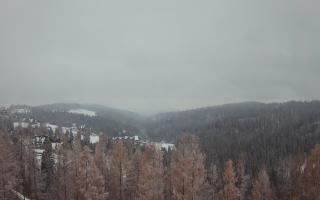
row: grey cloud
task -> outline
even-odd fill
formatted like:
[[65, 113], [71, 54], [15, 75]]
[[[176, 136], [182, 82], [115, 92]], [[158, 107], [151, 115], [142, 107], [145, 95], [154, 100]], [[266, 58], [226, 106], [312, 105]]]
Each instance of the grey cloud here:
[[252, 100], [263, 101], [280, 101], [292, 99], [300, 99], [304, 100], [319, 99], [320, 95], [318, 92], [320, 65], [320, 21], [319, 2], [312, 0], [241, 0], [203, 0], [199, 1], [185, 0], [168, 0], [160, 1], [138, 0], [106, 1], [64, 0], [52, 1], [32, 0], [28, 1], [18, 0], [1, 0], [0, 5], [0, 103], [8, 104], [13, 103], [41, 104], [56, 102], [91, 102], [141, 112], [175, 110], [185, 109], [231, 102]]

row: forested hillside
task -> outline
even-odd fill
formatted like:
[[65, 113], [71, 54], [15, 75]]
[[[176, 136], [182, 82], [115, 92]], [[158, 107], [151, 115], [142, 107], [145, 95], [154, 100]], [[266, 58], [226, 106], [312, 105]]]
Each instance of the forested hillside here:
[[160, 114], [150, 118], [146, 124], [146, 130], [153, 139], [175, 141], [182, 134], [193, 134], [199, 136], [201, 146], [207, 157], [206, 161], [208, 165], [213, 162], [223, 165], [226, 160], [230, 158], [236, 160], [241, 157], [246, 160], [247, 166], [250, 173], [254, 173], [260, 166], [266, 165], [269, 169], [273, 169], [277, 163], [287, 158], [292, 154], [309, 152], [314, 145], [320, 142], [320, 101], [313, 101], [311, 102], [294, 102], [266, 104], [255, 102], [251, 102], [203, 108], [179, 112]]
[[318, 187], [320, 180], [319, 171], [320, 167], [319, 162], [320, 146], [316, 145], [313, 151], [306, 156], [298, 154], [292, 155], [290, 160], [285, 160], [277, 169], [275, 175], [264, 167], [257, 169], [257, 173], [253, 175], [247, 172], [246, 163], [242, 158], [236, 161], [228, 159], [220, 169], [213, 161], [207, 168], [203, 162], [207, 154], [202, 152], [197, 138], [193, 136], [183, 136], [177, 142], [175, 149], [167, 151], [158, 149], [151, 145], [142, 146], [130, 141], [109, 139], [105, 137], [93, 146], [81, 140], [81, 135], [77, 134], [74, 138], [67, 135], [60, 136], [62, 141], [59, 146], [54, 145], [52, 136], [48, 135], [43, 141], [43, 149], [40, 157], [37, 145], [32, 134], [20, 130], [12, 135], [5, 132], [0, 132], [0, 199], [5, 199], [68, 200], [72, 199], [85, 200], [102, 200], [106, 199], [127, 200], [141, 199], [146, 200], [178, 200], [182, 199], [189, 200], [206, 200], [210, 199], [225, 200], [239, 200], [243, 199], [258, 200], [295, 199], [317, 200], [320, 194]]
[[[138, 114], [128, 111], [115, 109], [93, 104], [81, 104], [59, 103], [51, 104], [39, 106], [16, 105], [10, 106], [7, 117], [12, 121], [22, 121], [26, 119], [34, 119], [42, 123], [49, 123], [54, 124], [60, 127], [71, 127], [74, 123], [78, 126], [84, 126], [88, 129], [98, 133], [102, 133], [109, 136], [117, 136], [122, 133], [126, 135], [135, 135], [140, 133], [142, 129], [141, 126], [142, 117]], [[21, 113], [14, 113], [18, 110]]]
[[[320, 138], [320, 101], [294, 102], [265, 104], [256, 102], [251, 102], [210, 107], [186, 111], [160, 114], [144, 119], [131, 113], [127, 115], [120, 111], [115, 117], [107, 111], [96, 110], [92, 107], [85, 107], [77, 105], [56, 105], [37, 107], [15, 106], [0, 111], [0, 199], [15, 199], [19, 195], [31, 199], [59, 199], [96, 200], [105, 199], [128, 200], [139, 199], [204, 200], [208, 199], [227, 200], [259, 200], [294, 199], [317, 200], [320, 194], [318, 187], [320, 181], [319, 166]], [[46, 126], [47, 122], [65, 126], [75, 123], [86, 126], [64, 132], [62, 127]], [[141, 140], [137, 137], [125, 136], [135, 133], [144, 134], [148, 140]], [[175, 146], [161, 145], [160, 140], [175, 142]], [[16, 120], [21, 120], [20, 126], [14, 126]], [[100, 134], [92, 133], [92, 130], [101, 130]], [[38, 120], [45, 123], [37, 127]], [[91, 141], [91, 137], [99, 138]]]

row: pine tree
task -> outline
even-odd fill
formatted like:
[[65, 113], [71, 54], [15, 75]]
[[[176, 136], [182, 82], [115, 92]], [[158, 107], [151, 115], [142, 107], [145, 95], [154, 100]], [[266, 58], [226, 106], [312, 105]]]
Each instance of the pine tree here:
[[219, 177], [218, 170], [216, 166], [217, 165], [211, 164], [208, 170], [207, 171], [207, 193], [208, 193], [206, 198], [202, 198], [205, 199], [209, 199], [213, 200], [218, 199], [218, 195], [219, 187], [221, 187], [221, 181], [219, 181]]
[[89, 185], [87, 190], [85, 194], [85, 199], [88, 200], [103, 200], [107, 198], [108, 197], [108, 193], [105, 190], [104, 183], [104, 179], [101, 173], [96, 166], [94, 162], [91, 162], [88, 180]]
[[230, 160], [228, 160], [226, 164], [225, 170], [223, 176], [224, 185], [223, 192], [223, 199], [226, 200], [235, 200], [239, 199], [239, 190], [236, 186], [236, 182], [235, 175], [233, 167], [233, 162]]
[[239, 194], [240, 200], [246, 200], [247, 198], [247, 193], [249, 189], [249, 185], [250, 179], [249, 174], [248, 176], [245, 172], [245, 164], [244, 159], [242, 159], [240, 158], [237, 163], [236, 172], [236, 184], [239, 189]]
[[198, 141], [194, 136], [185, 136], [179, 140], [177, 144], [177, 147], [173, 154], [170, 169], [171, 167], [171, 173], [173, 192], [174, 199], [180, 200], [181, 199], [196, 199], [202, 185], [204, 181], [204, 155], [201, 153]]
[[43, 182], [41, 179], [41, 174], [40, 167], [41, 167], [38, 161], [37, 160], [37, 155], [35, 151], [35, 146], [31, 139], [29, 138], [24, 141], [25, 147], [25, 170], [26, 184], [28, 189], [25, 194], [26, 195], [32, 199], [39, 199], [39, 198], [42, 194], [41, 188], [43, 187]]
[[111, 188], [110, 195], [111, 193], [111, 198], [117, 200], [124, 200], [124, 192], [126, 188], [126, 182], [130, 164], [129, 162], [127, 149], [125, 147], [122, 141], [115, 141], [111, 156]]
[[13, 189], [17, 186], [18, 182], [17, 178], [19, 170], [17, 166], [17, 163], [13, 149], [13, 145], [9, 138], [8, 138], [7, 134], [1, 133], [0, 134], [0, 199], [7, 199], [11, 189]]
[[170, 200], [174, 199], [173, 198], [173, 174], [172, 176], [173, 170], [171, 170], [171, 166], [169, 165], [164, 171], [164, 184], [165, 182], [164, 189], [164, 198]]
[[152, 199], [156, 200], [160, 200], [164, 199], [163, 192], [164, 185], [163, 180], [163, 155], [161, 151], [157, 150], [153, 147], [147, 147], [143, 152], [141, 156], [140, 163], [139, 175], [137, 180], [137, 184], [138, 192], [137, 190], [138, 199], [145, 200]]
[[305, 159], [305, 155], [301, 153], [299, 153], [293, 156], [293, 165], [289, 181], [292, 186], [289, 196], [290, 197], [286, 199], [298, 200], [303, 199], [305, 191], [304, 191], [306, 184], [304, 183], [305, 181], [304, 177], [305, 175], [305, 167], [306, 163]]
[[144, 164], [142, 160], [142, 154], [141, 149], [137, 149], [134, 153], [131, 159], [126, 179], [125, 194], [126, 199], [138, 199], [139, 188], [138, 181], [141, 176], [142, 169], [142, 165]]
[[73, 190], [72, 171], [73, 158], [72, 157], [72, 152], [64, 148], [64, 146], [62, 146], [58, 149], [57, 153], [58, 159], [56, 173], [56, 186], [58, 193], [58, 199], [65, 200], [72, 199], [72, 194], [74, 194]]
[[82, 150], [81, 141], [81, 135], [78, 133], [74, 139], [72, 145], [72, 161], [71, 165], [72, 169], [72, 176], [71, 174], [72, 180], [72, 191], [73, 191], [72, 195], [74, 199], [79, 200], [80, 188], [81, 187], [80, 174], [79, 170], [80, 168], [80, 154]]
[[44, 182], [44, 186], [43, 191], [44, 192], [47, 194], [47, 198], [51, 198], [53, 182], [54, 180], [54, 164], [55, 164], [52, 147], [52, 144], [49, 138], [47, 136], [44, 142], [44, 151], [42, 155], [41, 164], [41, 173], [43, 177]]
[[251, 200], [272, 200], [273, 198], [273, 196], [270, 184], [269, 177], [266, 170], [262, 169], [259, 173], [257, 178], [254, 183], [251, 196], [252, 196]]
[[[277, 175], [275, 180], [274, 181], [276, 182], [277, 186], [275, 189], [277, 190], [277, 195], [279, 199], [293, 199], [292, 195], [291, 197], [291, 193], [293, 193], [294, 189], [294, 180], [297, 173], [297, 171], [300, 175], [300, 170], [293, 169], [295, 168], [295, 164], [293, 160], [291, 155], [289, 158], [281, 160], [278, 165], [276, 169], [276, 173]], [[301, 163], [299, 167], [302, 165]]]
[[108, 180], [108, 174], [107, 161], [107, 157], [105, 151], [106, 151], [105, 144], [105, 138], [104, 140], [102, 136], [101, 138], [97, 144], [96, 143], [95, 150], [94, 158], [95, 164], [96, 166], [101, 173], [103, 177], [103, 184], [105, 191], [106, 192], [107, 192]]
[[320, 189], [319, 191], [320, 183], [320, 144], [317, 144], [311, 153], [307, 160], [306, 166], [304, 170], [303, 177], [301, 180], [303, 183], [302, 189], [303, 194], [303, 198], [310, 200], [318, 200], [320, 195]]
[[163, 158], [164, 176], [164, 198], [170, 200], [172, 199], [173, 194], [172, 179], [171, 172], [171, 168], [170, 166], [172, 154], [172, 151], [169, 147], [168, 151], [164, 151], [163, 154]]
[[81, 184], [80, 189], [79, 199], [84, 200], [101, 200], [107, 197], [104, 190], [103, 177], [100, 172], [96, 166], [90, 150], [89, 147], [85, 146], [84, 150], [81, 152], [80, 157], [79, 179]]
[[69, 150], [73, 149], [71, 147], [71, 141], [68, 135], [69, 134], [61, 134], [61, 139], [60, 137], [62, 144], [63, 148], [66, 150], [68, 149]]
[[26, 195], [28, 189], [28, 185], [27, 180], [25, 167], [26, 159], [26, 154], [24, 140], [26, 139], [24, 138], [25, 132], [21, 129], [19, 129], [17, 134], [15, 134], [19, 137], [17, 139], [15, 148], [16, 158], [18, 166], [17, 166], [19, 171], [18, 176], [19, 185], [15, 188], [16, 191], [22, 193], [20, 194]]

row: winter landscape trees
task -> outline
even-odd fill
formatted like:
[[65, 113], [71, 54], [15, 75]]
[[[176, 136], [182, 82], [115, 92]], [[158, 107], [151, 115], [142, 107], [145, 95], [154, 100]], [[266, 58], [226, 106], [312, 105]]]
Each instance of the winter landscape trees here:
[[0, 195], [0, 199], [8, 199], [9, 197], [10, 190], [14, 189], [19, 183], [18, 176], [17, 160], [16, 159], [14, 149], [12, 142], [9, 137], [9, 136], [3, 133], [0, 133]]
[[[44, 141], [44, 150], [41, 160], [37, 160], [34, 146], [28, 136], [17, 138], [7, 133], [1, 133], [0, 142], [0, 170], [1, 174], [0, 183], [1, 199], [15, 199], [14, 190], [32, 199], [67, 199], [88, 200], [117, 199], [121, 200], [132, 199], [146, 200], [150, 199], [161, 200], [167, 199], [178, 200], [196, 200], [207, 199], [238, 200], [242, 199], [261, 200], [270, 200], [277, 199], [277, 191], [285, 186], [272, 181], [267, 170], [262, 167], [257, 174], [250, 178], [246, 173], [245, 164], [242, 160], [235, 162], [228, 160], [223, 169], [219, 169], [213, 164], [208, 167], [205, 166], [205, 156], [202, 152], [198, 139], [194, 136], [184, 136], [179, 139], [173, 152], [168, 166], [165, 166], [164, 157], [164, 151], [157, 149], [153, 146], [141, 146], [129, 141], [106, 139], [96, 144], [95, 148], [84, 145], [77, 135], [71, 145], [60, 145], [58, 149], [53, 151], [49, 136]], [[320, 182], [319, 167], [320, 146], [318, 144], [303, 163], [296, 162], [296, 168], [291, 173], [289, 168], [285, 168], [291, 180], [297, 180], [293, 182], [286, 182], [285, 188], [289, 188], [285, 199], [317, 199], [319, 195], [318, 187]], [[23, 153], [22, 160], [17, 159], [20, 148], [14, 144], [20, 144], [20, 139], [23, 140], [22, 145]], [[20, 176], [20, 163], [23, 162], [24, 169], [24, 176]]]
[[[109, 137], [105, 135], [101, 135], [98, 143], [90, 143], [89, 130], [82, 129], [75, 133], [56, 131], [41, 128], [21, 128], [13, 129], [8, 125], [0, 127], [0, 199], [16, 199], [18, 193], [29, 199], [78, 200], [94, 199], [128, 200], [146, 200], [150, 199], [161, 200], [207, 200], [260, 200], [292, 199], [315, 200], [319, 198], [320, 175], [319, 171], [320, 145], [313, 145], [320, 142], [318, 136], [320, 132], [318, 120], [319, 115], [312, 107], [295, 109], [289, 106], [289, 110], [285, 108], [272, 114], [268, 113], [256, 118], [248, 118], [247, 113], [239, 119], [231, 117], [223, 120], [219, 119], [205, 128], [215, 131], [209, 134], [205, 129], [195, 130], [196, 136], [192, 134], [185, 134], [178, 137], [173, 148], [160, 148], [156, 142], [141, 140], [137, 141], [131, 137]], [[270, 129], [272, 133], [266, 133]], [[205, 132], [199, 134], [201, 130]]]

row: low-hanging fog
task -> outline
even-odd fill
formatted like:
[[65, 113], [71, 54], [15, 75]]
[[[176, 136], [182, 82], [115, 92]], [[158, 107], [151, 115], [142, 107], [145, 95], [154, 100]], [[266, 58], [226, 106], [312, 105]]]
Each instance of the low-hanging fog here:
[[135, 0], [106, 1], [64, 0], [49, 1], [39, 0], [0, 0], [0, 104], [13, 104], [22, 103], [34, 105], [58, 102], [95, 103], [140, 112], [151, 112], [186, 109], [239, 101], [263, 101], [308, 100], [320, 98], [318, 87], [320, 83], [320, 2], [315, 0], [201, 0], [197, 1], [187, 0]]

